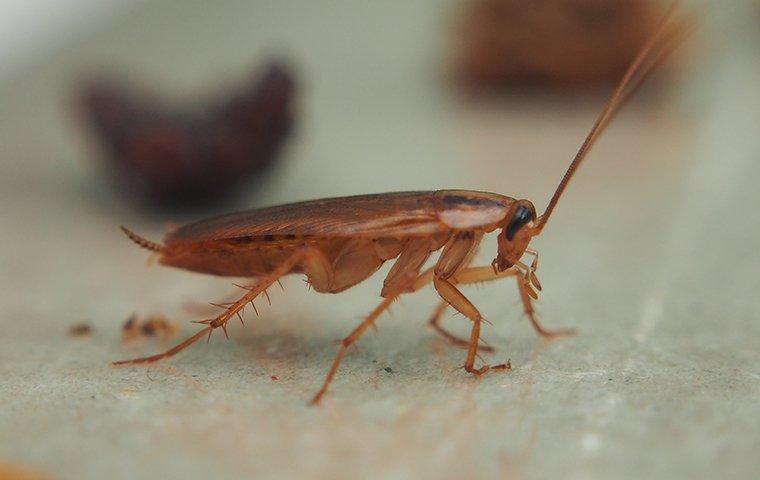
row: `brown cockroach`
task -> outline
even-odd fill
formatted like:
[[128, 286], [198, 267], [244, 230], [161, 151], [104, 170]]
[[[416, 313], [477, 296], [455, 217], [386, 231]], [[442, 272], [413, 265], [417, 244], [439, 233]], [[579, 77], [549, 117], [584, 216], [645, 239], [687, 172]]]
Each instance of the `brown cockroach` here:
[[[477, 376], [495, 369], [508, 370], [509, 364], [475, 366], [480, 344], [481, 314], [459, 289], [459, 285], [511, 277], [515, 279], [524, 310], [538, 334], [544, 337], [571, 334], [572, 330], [546, 330], [539, 322], [532, 305], [542, 287], [537, 277], [538, 253], [529, 247], [530, 240], [542, 232], [573, 175], [605, 128], [646, 77], [680, 42], [690, 29], [690, 22], [673, 20], [674, 5], [656, 31], [643, 46], [602, 110], [552, 196], [544, 213], [538, 216], [532, 202], [498, 194], [463, 190], [451, 190], [374, 194], [306, 201], [220, 216], [183, 226], [167, 234], [162, 244], [149, 241], [122, 227], [127, 236], [140, 246], [157, 253], [162, 264], [212, 275], [256, 278], [254, 285], [243, 287], [247, 292], [236, 301], [223, 305], [224, 311], [216, 317], [202, 321], [204, 328], [166, 352], [147, 357], [115, 362], [115, 365], [149, 363], [174, 355], [218, 328], [226, 333], [227, 323], [236, 314], [242, 322], [241, 310], [286, 274], [304, 274], [313, 289], [321, 293], [341, 292], [369, 278], [388, 260], [396, 259], [383, 284], [380, 303], [342, 342], [322, 386], [311, 401], [316, 404], [323, 397], [349, 347], [359, 339], [399, 295], [417, 291], [431, 282], [442, 299], [429, 324], [450, 342], [468, 348], [463, 369]], [[438, 324], [442, 313], [450, 305], [472, 322], [470, 339], [459, 339]], [[498, 229], [496, 257], [489, 266], [471, 266], [470, 262], [483, 236]], [[423, 271], [422, 267], [431, 254], [442, 249], [435, 265]], [[532, 261], [522, 261], [526, 254]]]

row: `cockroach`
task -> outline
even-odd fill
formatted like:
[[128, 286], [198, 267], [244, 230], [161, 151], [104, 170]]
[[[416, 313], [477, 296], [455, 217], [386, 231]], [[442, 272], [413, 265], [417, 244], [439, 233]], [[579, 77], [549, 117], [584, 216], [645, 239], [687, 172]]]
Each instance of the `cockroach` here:
[[[387, 261], [396, 259], [383, 282], [380, 304], [343, 339], [322, 386], [311, 401], [316, 404], [324, 396], [348, 348], [364, 334], [400, 295], [416, 292], [431, 282], [442, 300], [428, 323], [452, 344], [467, 348], [463, 369], [478, 377], [492, 370], [509, 370], [509, 364], [475, 366], [478, 351], [489, 349], [480, 345], [480, 332], [484, 318], [458, 287], [462, 285], [511, 277], [515, 280], [524, 310], [537, 333], [544, 338], [572, 334], [574, 330], [548, 330], [541, 325], [532, 305], [542, 287], [537, 276], [538, 252], [528, 247], [531, 239], [542, 232], [570, 181], [602, 132], [651, 71], [676, 47], [690, 30], [690, 22], [673, 20], [674, 5], [654, 33], [642, 47], [602, 110], [560, 182], [543, 213], [539, 217], [532, 202], [494, 193], [464, 190], [450, 190], [373, 194], [307, 201], [225, 215], [186, 225], [168, 233], [161, 244], [146, 240], [122, 226], [124, 233], [138, 245], [157, 254], [161, 264], [212, 275], [255, 278], [253, 285], [241, 286], [246, 292], [237, 300], [224, 306], [221, 315], [197, 323], [205, 324], [204, 328], [169, 350], [152, 356], [116, 362], [115, 365], [149, 363], [172, 356], [219, 328], [227, 334], [227, 322], [237, 315], [242, 323], [242, 310], [282, 277], [289, 274], [303, 274], [313, 289], [321, 293], [339, 293], [369, 278]], [[439, 325], [442, 313], [449, 305], [472, 321], [469, 339], [458, 338]], [[483, 235], [498, 231], [496, 259], [486, 266], [470, 266]], [[422, 270], [427, 259], [441, 249], [434, 266]]]

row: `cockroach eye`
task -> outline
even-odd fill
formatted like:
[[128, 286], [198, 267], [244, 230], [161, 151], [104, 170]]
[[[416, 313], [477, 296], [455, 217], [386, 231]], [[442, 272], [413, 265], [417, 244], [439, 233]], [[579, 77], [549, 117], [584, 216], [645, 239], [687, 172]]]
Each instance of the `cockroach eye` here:
[[517, 208], [515, 213], [506, 229], [506, 237], [508, 241], [512, 241], [516, 233], [526, 224], [533, 219], [534, 215], [532, 211], [528, 207], [520, 205]]

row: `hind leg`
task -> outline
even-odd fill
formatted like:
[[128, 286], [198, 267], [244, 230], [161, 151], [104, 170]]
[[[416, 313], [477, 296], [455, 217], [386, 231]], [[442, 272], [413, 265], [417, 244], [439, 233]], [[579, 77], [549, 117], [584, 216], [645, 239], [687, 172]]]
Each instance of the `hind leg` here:
[[327, 282], [331, 281], [332, 270], [329, 265], [324, 263], [324, 256], [320, 251], [310, 248], [304, 248], [297, 251], [266, 276], [261, 277], [257, 283], [250, 287], [243, 287], [248, 291], [241, 298], [231, 304], [217, 317], [200, 322], [208, 326], [174, 347], [164, 352], [151, 356], [113, 362], [113, 365], [117, 365], [151, 363], [175, 355], [205, 336], [210, 336], [215, 329], [220, 328], [226, 333], [227, 322], [235, 315], [239, 315], [245, 306], [253, 301], [268, 288], [281, 277], [289, 273], [297, 266], [301, 265], [303, 269], [320, 281]]

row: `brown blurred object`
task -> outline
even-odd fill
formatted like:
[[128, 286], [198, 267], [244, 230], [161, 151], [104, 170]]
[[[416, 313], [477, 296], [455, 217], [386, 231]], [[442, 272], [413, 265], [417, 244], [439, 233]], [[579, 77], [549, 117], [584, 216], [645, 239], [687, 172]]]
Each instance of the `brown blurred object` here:
[[73, 337], [78, 337], [89, 336], [92, 332], [92, 327], [89, 322], [84, 321], [79, 323], [78, 323], [71, 326], [68, 331], [68, 334]]
[[158, 314], [149, 316], [140, 320], [137, 315], [132, 314], [125, 322], [122, 328], [122, 340], [127, 341], [142, 337], [151, 337], [158, 336], [166, 338], [172, 337], [179, 331], [179, 327], [173, 322], [162, 315]]
[[140, 200], [149, 204], [176, 207], [189, 207], [222, 199], [262, 172], [275, 158], [283, 142], [293, 125], [293, 99], [296, 91], [293, 76], [282, 64], [270, 63], [260, 78], [243, 91], [198, 112], [183, 111], [169, 108], [159, 102], [138, 94], [120, 83], [101, 80], [89, 83], [84, 89], [81, 101], [86, 119], [107, 151], [110, 163], [114, 168], [119, 181]]
[[596, 86], [617, 83], [638, 50], [655, 28], [662, 11], [650, 0], [472, 0], [467, 2], [457, 24], [457, 36], [452, 63], [456, 78], [469, 87], [494, 89], [506, 86], [572, 87]]

